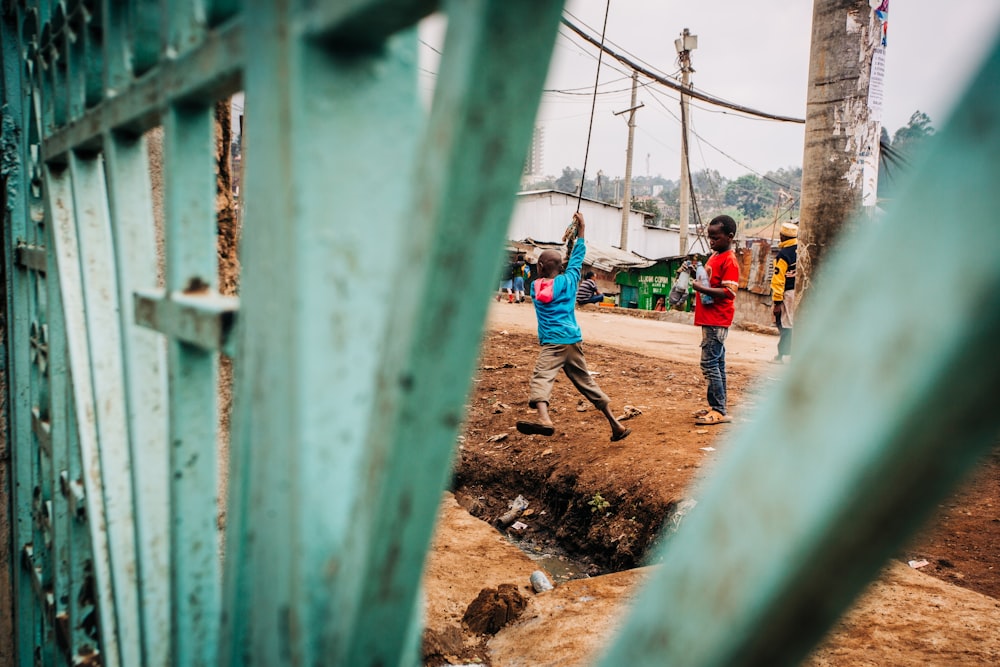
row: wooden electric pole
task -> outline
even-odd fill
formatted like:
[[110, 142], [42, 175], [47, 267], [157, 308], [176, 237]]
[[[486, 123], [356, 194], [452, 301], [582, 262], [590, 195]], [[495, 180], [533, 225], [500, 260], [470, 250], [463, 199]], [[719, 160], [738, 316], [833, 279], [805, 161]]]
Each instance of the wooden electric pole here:
[[622, 204], [622, 212], [620, 246], [622, 250], [628, 250], [628, 226], [630, 209], [631, 189], [631, 179], [633, 155], [633, 146], [635, 123], [635, 111], [641, 107], [636, 107], [638, 74], [634, 71], [632, 77], [631, 102], [628, 110], [615, 113], [614, 115], [629, 113], [628, 128], [627, 153]]
[[[681, 164], [679, 194], [680, 219], [679, 224], [679, 254], [683, 255], [687, 254], [688, 244], [688, 234], [690, 215], [690, 203], [691, 189], [688, 150], [688, 128], [689, 96], [681, 91]], [[690, 88], [690, 74], [694, 72], [691, 63], [691, 51], [697, 48], [697, 36], [690, 34], [689, 29], [685, 28], [674, 44], [677, 52], [682, 76], [682, 84], [684, 89]]]
[[845, 225], [866, 207], [874, 211], [877, 184], [886, 12], [873, 9], [869, 0], [815, 0], [810, 57], [800, 218], [797, 291], [803, 296], [828, 250], [832, 247]]

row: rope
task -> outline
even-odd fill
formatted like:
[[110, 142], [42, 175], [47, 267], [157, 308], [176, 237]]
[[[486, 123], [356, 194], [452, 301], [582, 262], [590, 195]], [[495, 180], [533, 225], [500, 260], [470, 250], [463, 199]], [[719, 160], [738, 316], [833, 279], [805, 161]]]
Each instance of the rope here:
[[[611, 0], [607, 0], [604, 20], [602, 28], [601, 39], [595, 79], [587, 138], [576, 211], [579, 213], [585, 184], [586, 169], [589, 157], [589, 149], [591, 140], [601, 66], [604, 53], [604, 44]], [[562, 241], [567, 242], [567, 257], [571, 252], [577, 236], [577, 224], [574, 220], [567, 228]]]

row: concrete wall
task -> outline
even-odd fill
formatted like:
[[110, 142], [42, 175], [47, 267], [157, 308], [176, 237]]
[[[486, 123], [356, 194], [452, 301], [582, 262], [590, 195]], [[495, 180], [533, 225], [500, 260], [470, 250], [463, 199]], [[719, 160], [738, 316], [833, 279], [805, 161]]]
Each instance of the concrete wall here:
[[758, 295], [741, 288], [737, 294], [735, 306], [734, 326], [754, 325], [762, 327], [769, 327], [776, 332], [773, 319], [770, 295]]

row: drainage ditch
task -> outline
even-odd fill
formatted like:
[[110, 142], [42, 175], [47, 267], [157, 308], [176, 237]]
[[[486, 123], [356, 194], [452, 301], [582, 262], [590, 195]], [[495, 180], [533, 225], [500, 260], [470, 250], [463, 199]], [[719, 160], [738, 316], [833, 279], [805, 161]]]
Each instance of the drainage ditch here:
[[[554, 474], [542, 480], [515, 470], [498, 476], [499, 469], [459, 466], [452, 489], [458, 502], [474, 516], [493, 525], [553, 577], [554, 583], [629, 569], [645, 564], [647, 556], [659, 541], [661, 528], [677, 511], [679, 505], [676, 501], [656, 502], [637, 489], [635, 494], [626, 493], [605, 499], [597, 492], [578, 488], [576, 476], [569, 474]], [[523, 511], [518, 512], [516, 501], [524, 500]]]

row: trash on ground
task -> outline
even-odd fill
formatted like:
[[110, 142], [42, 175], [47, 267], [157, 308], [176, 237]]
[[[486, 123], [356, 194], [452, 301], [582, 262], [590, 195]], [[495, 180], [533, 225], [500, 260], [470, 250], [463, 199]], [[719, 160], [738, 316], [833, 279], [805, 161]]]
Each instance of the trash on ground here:
[[498, 442], [503, 440], [507, 438], [509, 434], [507, 433], [500, 433], [502, 434], [497, 434], [487, 438], [486, 442]]
[[918, 569], [928, 566], [930, 564], [928, 560], [924, 559], [920, 559], [918, 560], [909, 560], [908, 564], [911, 568]]
[[636, 417], [642, 414], [642, 410], [634, 406], [630, 405], [625, 405], [623, 414], [617, 417], [617, 420], [620, 421], [628, 420]]
[[693, 499], [687, 499], [677, 504], [674, 510], [670, 515], [667, 521], [667, 534], [674, 534], [679, 528], [682, 520], [687, 513], [697, 505], [697, 501]]
[[529, 580], [536, 593], [548, 591], [553, 589], [553, 585], [545, 573], [539, 569], [531, 573]]
[[515, 522], [529, 505], [528, 501], [524, 499], [523, 495], [518, 495], [509, 505], [510, 509], [494, 521], [494, 525], [499, 528], [504, 529], [508, 527]]

